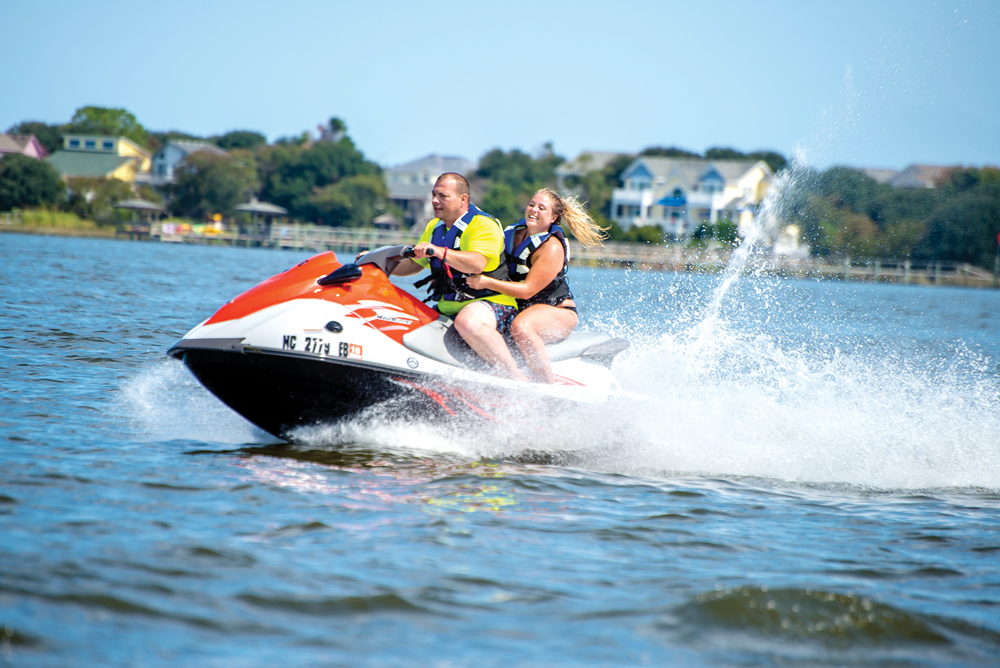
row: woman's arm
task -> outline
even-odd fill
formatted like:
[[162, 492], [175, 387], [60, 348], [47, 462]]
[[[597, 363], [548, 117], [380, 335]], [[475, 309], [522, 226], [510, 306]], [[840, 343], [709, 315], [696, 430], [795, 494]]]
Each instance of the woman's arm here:
[[560, 241], [554, 237], [550, 237], [534, 253], [532, 265], [524, 281], [503, 281], [482, 275], [470, 276], [467, 280], [468, 285], [474, 289], [486, 289], [491, 290], [520, 299], [530, 299], [552, 282], [562, 269], [564, 261], [564, 249]]

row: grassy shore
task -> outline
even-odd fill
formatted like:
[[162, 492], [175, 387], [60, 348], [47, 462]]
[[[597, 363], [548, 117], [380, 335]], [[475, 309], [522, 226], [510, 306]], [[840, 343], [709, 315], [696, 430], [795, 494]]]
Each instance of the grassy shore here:
[[80, 218], [75, 214], [66, 212], [43, 210], [28, 210], [19, 212], [15, 215], [10, 213], [0, 214], [0, 232], [13, 232], [43, 235], [112, 238], [116, 237], [116, 227], [112, 225], [101, 226], [94, 221]]

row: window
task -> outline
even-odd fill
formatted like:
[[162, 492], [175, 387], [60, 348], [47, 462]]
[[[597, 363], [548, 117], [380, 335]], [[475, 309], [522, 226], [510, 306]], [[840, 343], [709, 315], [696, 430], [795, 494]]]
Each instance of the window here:
[[109, 150], [107, 151], [113, 150], [114, 146], [113, 142], [111, 141], [104, 141], [102, 145], [103, 150]]
[[96, 147], [96, 141], [94, 140], [86, 140], [85, 143], [85, 148], [90, 149], [95, 149]]
[[78, 139], [70, 139], [69, 142], [69, 146], [72, 148], [79, 148], [80, 146], [80, 140]]

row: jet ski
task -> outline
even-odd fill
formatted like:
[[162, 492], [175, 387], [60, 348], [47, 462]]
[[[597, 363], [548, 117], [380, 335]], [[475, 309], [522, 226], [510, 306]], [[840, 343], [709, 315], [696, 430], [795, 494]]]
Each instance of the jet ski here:
[[341, 264], [333, 252], [320, 253], [238, 295], [170, 347], [167, 354], [182, 361], [206, 389], [253, 424], [276, 437], [294, 440], [293, 430], [302, 426], [335, 422], [370, 410], [383, 409], [391, 416], [476, 421], [499, 420], [514, 402], [537, 401], [570, 407], [601, 402], [618, 388], [610, 367], [615, 356], [629, 345], [625, 340], [601, 334], [574, 332], [568, 339], [547, 347], [558, 384], [527, 383], [494, 376], [452, 328], [452, 321], [388, 278], [401, 260], [412, 255], [412, 246], [387, 246], [369, 251], [351, 263]]

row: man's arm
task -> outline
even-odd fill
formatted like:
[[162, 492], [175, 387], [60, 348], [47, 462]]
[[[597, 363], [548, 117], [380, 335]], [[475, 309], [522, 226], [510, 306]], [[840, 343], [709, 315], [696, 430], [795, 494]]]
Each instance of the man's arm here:
[[415, 257], [426, 259], [433, 256], [459, 272], [470, 274], [481, 273], [487, 264], [487, 259], [481, 252], [457, 250], [428, 243], [419, 243], [413, 247]]

